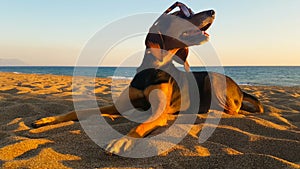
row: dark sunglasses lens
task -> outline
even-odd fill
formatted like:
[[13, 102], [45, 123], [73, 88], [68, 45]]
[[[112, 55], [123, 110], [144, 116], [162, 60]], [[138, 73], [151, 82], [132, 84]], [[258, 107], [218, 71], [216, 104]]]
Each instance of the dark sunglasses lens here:
[[189, 11], [186, 6], [182, 5], [181, 8], [182, 11], [186, 17], [190, 17], [191, 15]]

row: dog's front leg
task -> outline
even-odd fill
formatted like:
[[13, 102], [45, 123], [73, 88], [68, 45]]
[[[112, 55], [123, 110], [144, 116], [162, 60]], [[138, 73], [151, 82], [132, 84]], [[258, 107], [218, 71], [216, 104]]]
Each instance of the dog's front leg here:
[[117, 154], [128, 151], [133, 147], [135, 142], [138, 138], [142, 138], [144, 137], [156, 128], [161, 126], [165, 126], [167, 123], [169, 113], [170, 114], [174, 113], [173, 109], [170, 107], [170, 103], [172, 91], [172, 87], [169, 83], [167, 84], [163, 84], [151, 86], [147, 88], [144, 92], [148, 99], [151, 105], [152, 115], [143, 123], [134, 128], [125, 136], [120, 139], [116, 140], [114, 140], [107, 146], [106, 150], [110, 152], [111, 153], [115, 153]]
[[134, 128], [125, 136], [120, 139], [112, 140], [108, 145], [106, 148], [106, 151], [117, 154], [123, 153], [131, 150], [136, 142], [137, 141], [145, 136], [156, 128], [161, 126], [165, 126], [167, 123], [168, 116], [164, 115], [162, 115], [157, 119], [153, 121], [148, 123], [144, 123]]

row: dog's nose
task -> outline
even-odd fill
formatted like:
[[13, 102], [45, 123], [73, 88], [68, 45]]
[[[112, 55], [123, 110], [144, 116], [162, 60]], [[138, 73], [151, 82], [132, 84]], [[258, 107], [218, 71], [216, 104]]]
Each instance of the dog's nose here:
[[213, 18], [215, 15], [215, 11], [214, 10], [210, 10], [210, 13]]

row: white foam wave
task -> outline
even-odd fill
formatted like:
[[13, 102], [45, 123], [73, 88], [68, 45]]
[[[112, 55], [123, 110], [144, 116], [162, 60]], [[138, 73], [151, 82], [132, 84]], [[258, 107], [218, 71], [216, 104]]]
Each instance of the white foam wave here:
[[132, 77], [118, 76], [108, 76], [108, 78], [116, 79], [127, 80], [131, 80], [134, 78]]

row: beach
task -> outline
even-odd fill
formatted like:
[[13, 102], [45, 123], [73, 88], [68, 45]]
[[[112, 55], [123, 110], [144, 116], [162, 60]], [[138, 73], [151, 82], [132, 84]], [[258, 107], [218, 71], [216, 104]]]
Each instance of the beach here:
[[[47, 168], [155, 168], [278, 168], [300, 168], [300, 87], [264, 86], [240, 86], [244, 91], [257, 97], [263, 103], [265, 112], [261, 114], [251, 113], [243, 111], [238, 115], [232, 116], [212, 110], [208, 113], [222, 114], [222, 118], [216, 128], [211, 137], [203, 143], [199, 143], [198, 136], [208, 115], [206, 114], [198, 115], [196, 122], [188, 134], [178, 145], [158, 156], [138, 159], [128, 158], [108, 154], [100, 147], [86, 134], [78, 121], [73, 121], [37, 128], [31, 126], [32, 122], [42, 117], [58, 115], [74, 110], [74, 102], [85, 103], [95, 98], [100, 107], [112, 104], [111, 91], [112, 80], [108, 78], [102, 78], [80, 77], [76, 83], [81, 84], [72, 92], [72, 76], [11, 73], [0, 73], [0, 167], [5, 169], [22, 168], [38, 169]], [[131, 80], [120, 79], [114, 82], [113, 94], [116, 98]], [[126, 121], [116, 120], [110, 125], [120, 130], [129, 128], [132, 124]], [[155, 132], [163, 131], [165, 128], [158, 128]], [[78, 96], [75, 101], [73, 95]]]

